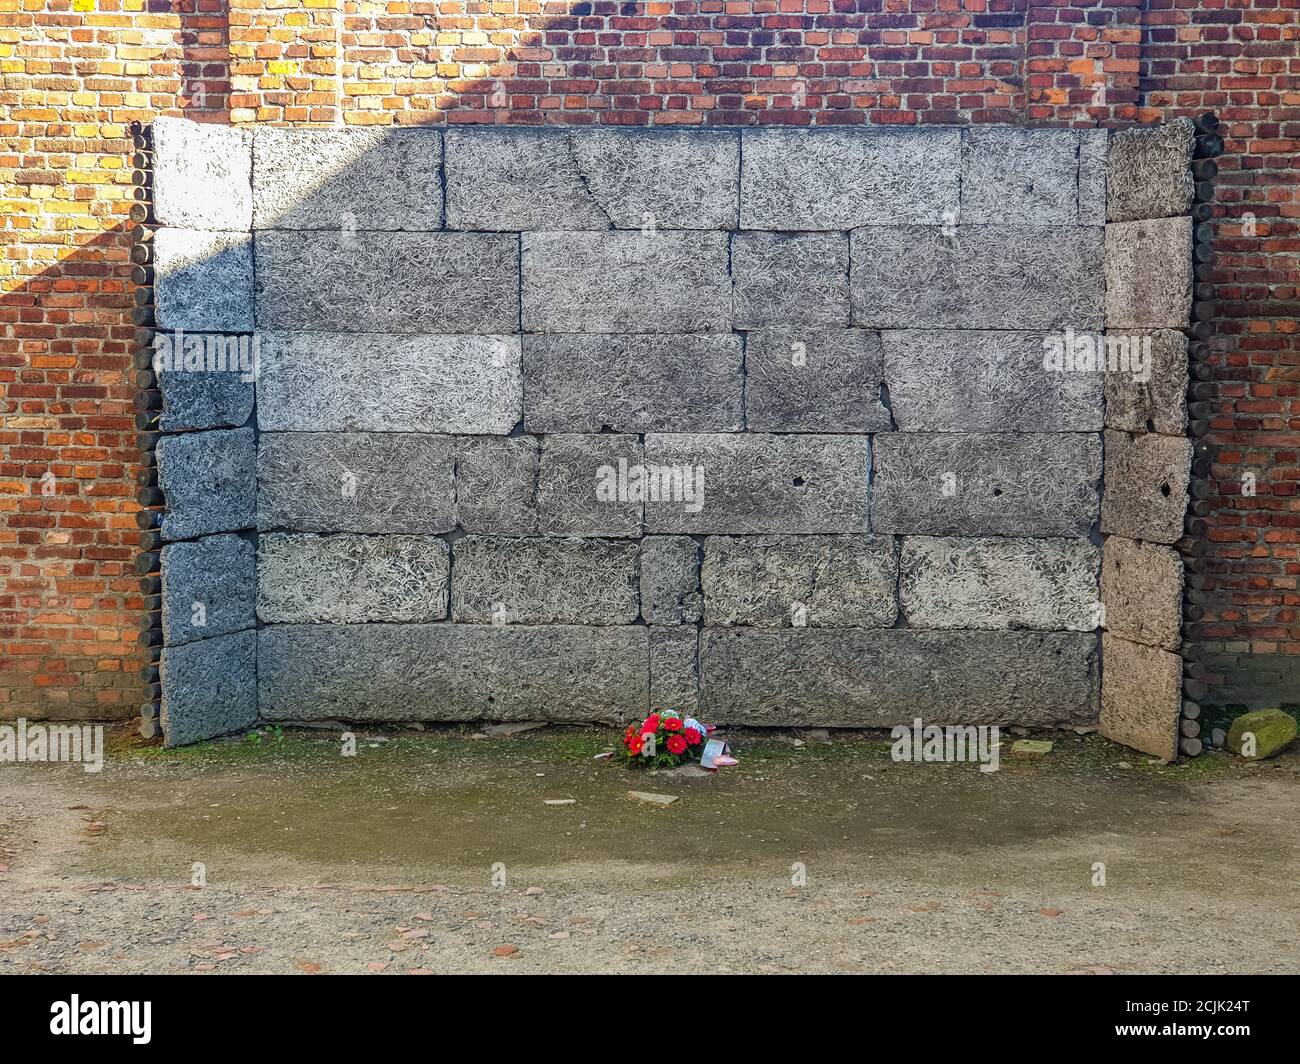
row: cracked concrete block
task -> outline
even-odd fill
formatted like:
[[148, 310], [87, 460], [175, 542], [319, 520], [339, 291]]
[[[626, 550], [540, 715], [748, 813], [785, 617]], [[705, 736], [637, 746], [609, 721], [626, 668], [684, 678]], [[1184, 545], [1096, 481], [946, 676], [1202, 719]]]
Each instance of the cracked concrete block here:
[[828, 128], [807, 130], [766, 129], [742, 131], [743, 160], [741, 182], [742, 228], [781, 230], [847, 230], [859, 226], [901, 224], [937, 224], [956, 216], [961, 165], [961, 130], [936, 128], [897, 130]]
[[993, 125], [966, 129], [963, 140], [960, 219], [964, 224], [1075, 225], [1079, 219], [1080, 138], [1078, 132], [1070, 129], [1028, 128]]
[[643, 229], [730, 229], [736, 226], [738, 205], [739, 137], [729, 132], [602, 129], [573, 130], [536, 129], [454, 129], [447, 132], [447, 210], [448, 228], [495, 231]]
[[172, 543], [163, 547], [161, 554], [162, 593], [162, 627], [166, 644], [170, 646], [228, 634], [255, 627], [256, 568], [254, 546], [238, 535], [218, 534], [187, 542]]
[[1119, 536], [1111, 536], [1106, 541], [1103, 552], [1101, 583], [1102, 602], [1105, 608], [1105, 626], [1111, 634], [1135, 642], [1175, 651], [1180, 648], [1184, 575], [1182, 558], [1174, 549], [1141, 543]]
[[1080, 331], [1104, 325], [1103, 240], [1102, 227], [971, 225], [954, 226], [948, 236], [938, 227], [883, 225], [854, 230], [851, 235], [853, 323], [859, 326], [886, 328], [1043, 329], [1071, 326]]
[[660, 336], [644, 335], [552, 334], [523, 336], [525, 427], [530, 432], [573, 432], [720, 431], [739, 431], [745, 426], [742, 407], [743, 357], [741, 338], [733, 334]]
[[660, 230], [655, 232], [523, 233], [522, 240], [523, 331], [528, 332], [573, 333], [619, 333], [728, 332], [732, 326], [728, 241], [726, 233]]
[[747, 337], [745, 397], [747, 427], [750, 431], [864, 433], [889, 430], [892, 426], [889, 412], [882, 401], [883, 355], [880, 333], [861, 329], [783, 328], [751, 332]]
[[1150, 434], [1135, 436], [1113, 430], [1105, 432], [1105, 489], [1101, 511], [1101, 528], [1103, 532], [1156, 543], [1172, 544], [1182, 537], [1193, 447], [1188, 439]]
[[536, 490], [539, 470], [539, 447], [537, 439], [532, 437], [499, 437], [484, 436], [465, 438], [457, 441], [456, 470], [457, 521], [465, 531], [500, 535], [527, 536], [537, 534]]
[[452, 620], [465, 623], [618, 625], [635, 623], [639, 614], [638, 575], [638, 547], [635, 543], [560, 538], [522, 539], [468, 536], [455, 543], [451, 605]]
[[621, 722], [648, 712], [648, 627], [633, 625], [607, 627], [433, 624], [429, 625], [294, 625], [266, 627], [259, 632], [259, 707], [268, 720], [342, 719], [348, 721], [556, 720]]
[[447, 436], [399, 433], [263, 433], [259, 438], [257, 511], [259, 529], [328, 532], [437, 534], [450, 531], [456, 524], [453, 476], [455, 438]]
[[735, 289], [734, 308], [736, 328], [745, 329], [772, 326], [847, 326], [849, 322], [848, 234], [810, 232], [802, 233], [736, 232], [732, 241], [731, 266]]
[[653, 532], [704, 533], [803, 533], [868, 531], [869, 437], [840, 435], [680, 434], [651, 433], [645, 436], [645, 462], [649, 487], [645, 505], [646, 529]]
[[160, 715], [165, 747], [186, 745], [250, 727], [258, 718], [257, 691], [257, 632], [249, 630], [164, 648], [160, 664], [162, 693]]
[[570, 535], [619, 537], [638, 536], [642, 533], [643, 498], [637, 487], [642, 460], [642, 445], [636, 436], [620, 434], [556, 434], [547, 436], [542, 442], [537, 485], [538, 531], [544, 535]]
[[1179, 118], [1168, 124], [1152, 128], [1122, 130], [1111, 135], [1107, 168], [1108, 194], [1108, 217], [1110, 221], [1127, 221], [1189, 214], [1193, 202], [1194, 182], [1190, 169], [1194, 145], [1195, 129], [1191, 119]]
[[893, 537], [866, 535], [817, 535], [745, 537], [711, 536], [706, 539], [701, 577], [707, 626], [891, 628], [897, 619], [898, 552]]
[[1103, 374], [1095, 369], [1073, 369], [1048, 357], [1060, 346], [1078, 341], [1097, 343], [1099, 336], [1087, 332], [1076, 338], [1072, 333], [908, 330], [882, 332], [885, 377], [895, 421], [899, 430], [945, 432], [1069, 432], [1101, 430], [1103, 423]]
[[872, 528], [878, 532], [925, 535], [1086, 536], [1098, 513], [1102, 452], [1100, 437], [1092, 434], [1033, 434], [1029, 435], [890, 433], [875, 436], [875, 470], [872, 501]]
[[1105, 228], [1106, 321], [1109, 328], [1159, 328], [1180, 329], [1186, 326], [1190, 317], [1192, 300], [1192, 222], [1190, 216], [1108, 224]]
[[700, 620], [703, 612], [703, 600], [700, 581], [700, 547], [694, 540], [685, 536], [646, 536], [641, 541], [640, 576], [641, 615], [647, 623], [670, 625], [694, 624]]
[[440, 620], [447, 616], [449, 565], [447, 544], [437, 537], [408, 535], [321, 535], [292, 533], [263, 533], [259, 538], [257, 557], [257, 614], [266, 623], [318, 623], [415, 622]]
[[1104, 633], [1102, 641], [1103, 671], [1101, 693], [1100, 733], [1107, 738], [1159, 758], [1172, 760], [1177, 757], [1178, 724], [1181, 708], [1182, 658], [1163, 649], [1144, 646]]
[[518, 239], [514, 234], [317, 231], [305, 232], [263, 231], [255, 235], [257, 262], [257, 320], [260, 329], [388, 333], [472, 333], [511, 334], [519, 329]]
[[656, 711], [671, 709], [693, 717], [699, 712], [698, 631], [694, 626], [670, 626], [662, 625], [649, 628], [649, 665], [650, 709]]
[[1096, 723], [1098, 670], [1095, 636], [1082, 633], [998, 632], [837, 629], [767, 629], [706, 627], [700, 635], [700, 708], [706, 719], [728, 724], [889, 728], [920, 717], [928, 724], [1090, 725]]
[[431, 128], [297, 128], [258, 126], [253, 133], [253, 224], [254, 229], [424, 231], [443, 228], [442, 132]]
[[251, 228], [252, 210], [250, 133], [244, 128], [195, 122], [176, 117], [160, 116], [153, 121], [153, 205], [155, 218], [160, 225], [197, 230], [246, 232]]
[[521, 419], [523, 396], [520, 345], [518, 336], [300, 333], [270, 333], [263, 337], [257, 408], [259, 427], [264, 431], [349, 431], [508, 434]]
[[1155, 432], [1167, 435], [1184, 435], [1187, 427], [1187, 390], [1189, 383], [1188, 341], [1184, 334], [1171, 330], [1159, 330], [1152, 332], [1108, 333], [1106, 341], [1117, 349], [1117, 357], [1127, 354], [1129, 366], [1138, 369], [1108, 371], [1105, 376], [1106, 427], [1131, 432]]
[[899, 587], [901, 607], [910, 627], [921, 629], [1016, 629], [1092, 631], [1101, 625], [1098, 585], [1100, 550], [1085, 539], [907, 537], [902, 540]]
[[216, 428], [241, 427], [249, 422], [254, 408], [254, 384], [260, 350], [260, 338], [257, 334], [237, 336], [214, 334], [162, 333], [155, 335], [153, 365], [164, 400], [158, 428], [165, 433]]
[[1078, 224], [1088, 226], [1099, 226], [1105, 224], [1107, 212], [1107, 162], [1110, 140], [1109, 131], [1104, 129], [1080, 129], [1078, 188]]
[[155, 317], [159, 328], [193, 333], [212, 332], [250, 333], [254, 327], [254, 280], [252, 247], [248, 233], [218, 232], [170, 228], [156, 230], [153, 244], [155, 268]]
[[164, 540], [190, 539], [211, 533], [232, 531], [254, 527], [256, 511], [255, 446], [252, 429], [242, 428], [163, 436], [158, 442], [156, 452], [159, 488], [164, 492], [166, 504], [161, 530]]

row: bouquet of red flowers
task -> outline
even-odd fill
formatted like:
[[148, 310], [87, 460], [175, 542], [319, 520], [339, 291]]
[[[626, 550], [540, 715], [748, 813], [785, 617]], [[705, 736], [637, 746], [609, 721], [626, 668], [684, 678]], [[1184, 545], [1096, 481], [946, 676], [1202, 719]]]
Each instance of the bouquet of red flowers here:
[[626, 730], [624, 741], [624, 760], [630, 765], [640, 765], [650, 767], [678, 767], [688, 758], [698, 756], [707, 731], [704, 725], [674, 710], [666, 710], [659, 713], [651, 713], [639, 726], [631, 723]]

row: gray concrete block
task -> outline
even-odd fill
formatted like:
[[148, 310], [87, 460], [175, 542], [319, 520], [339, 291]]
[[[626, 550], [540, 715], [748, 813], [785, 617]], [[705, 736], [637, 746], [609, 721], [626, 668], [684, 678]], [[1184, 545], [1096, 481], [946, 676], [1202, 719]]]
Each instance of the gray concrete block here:
[[262, 363], [258, 381], [258, 424], [263, 431], [371, 431], [508, 434], [521, 419], [523, 391], [518, 336], [303, 333], [266, 333], [262, 345]]
[[252, 213], [250, 131], [229, 125], [203, 124], [176, 117], [160, 116], [153, 121], [153, 213], [160, 225], [199, 230], [246, 232], [251, 228]]
[[1136, 436], [1108, 430], [1105, 434], [1105, 489], [1101, 511], [1101, 528], [1103, 532], [1156, 543], [1173, 544], [1182, 536], [1189, 484], [1192, 447], [1189, 439], [1149, 434]]
[[901, 130], [827, 128], [808, 130], [762, 129], [742, 132], [743, 160], [741, 183], [742, 227], [746, 229], [797, 230], [846, 230], [859, 226], [901, 224], [938, 224], [957, 213], [960, 171], [961, 133], [958, 129], [924, 128]]
[[254, 327], [254, 286], [253, 253], [248, 234], [167, 228], [157, 229], [153, 243], [155, 268], [155, 318], [160, 329], [194, 332], [251, 332]]
[[453, 476], [455, 438], [447, 436], [399, 433], [264, 433], [259, 438], [257, 514], [259, 529], [328, 532], [439, 534], [451, 530], [456, 524]]
[[1075, 225], [1079, 219], [1080, 134], [1072, 129], [1028, 128], [992, 125], [967, 128], [963, 140], [960, 219], [964, 224]]
[[732, 241], [731, 269], [735, 287], [734, 310], [736, 328], [745, 329], [773, 326], [847, 326], [849, 322], [848, 234], [808, 232], [801, 233], [737, 232]]
[[271, 720], [341, 719], [347, 721], [565, 720], [619, 722], [647, 713], [648, 706], [648, 627], [634, 625], [605, 627], [436, 624], [432, 625], [274, 626], [259, 632], [259, 703], [262, 715]]
[[1139, 371], [1107, 371], [1105, 378], [1106, 427], [1131, 432], [1154, 432], [1170, 435], [1184, 435], [1187, 427], [1187, 389], [1189, 382], [1188, 341], [1184, 334], [1171, 330], [1158, 330], [1151, 332], [1113, 332], [1107, 335], [1107, 343], [1128, 350], [1130, 367], [1136, 362]]
[[1097, 517], [1102, 460], [1101, 440], [1094, 434], [1040, 434], [1024, 435], [888, 433], [875, 436], [875, 467], [872, 502], [872, 528], [879, 533], [938, 535], [1085, 536]]
[[257, 320], [260, 329], [392, 333], [474, 333], [507, 334], [517, 331], [519, 310], [518, 238], [512, 234], [358, 232], [340, 231], [289, 232], [265, 231], [255, 234], [257, 262]]
[[529, 432], [598, 432], [608, 428], [616, 432], [677, 431], [739, 431], [745, 426], [742, 405], [742, 338], [733, 334], [660, 336], [644, 335], [554, 334], [523, 336], [525, 426]]
[[738, 211], [739, 137], [731, 132], [655, 131], [603, 128], [576, 130], [540, 129], [451, 129], [447, 135], [447, 211], [449, 228], [497, 231], [643, 229], [734, 229]]
[[1108, 188], [1108, 217], [1110, 221], [1126, 221], [1186, 214], [1190, 212], [1194, 194], [1194, 182], [1190, 171], [1195, 131], [1191, 119], [1179, 118], [1165, 125], [1152, 128], [1121, 130], [1111, 136], [1107, 170]]
[[1104, 325], [1103, 240], [1101, 227], [1055, 226], [953, 226], [947, 236], [942, 228], [888, 225], [857, 229], [851, 234], [853, 323], [878, 328], [1049, 329], [1069, 325], [1080, 331]]
[[416, 622], [440, 620], [447, 615], [449, 564], [447, 545], [438, 537], [406, 535], [321, 535], [289, 533], [266, 533], [259, 536], [257, 564], [258, 573], [257, 614], [265, 623], [309, 623]]
[[1103, 374], [1096, 370], [1074, 370], [1049, 360], [1049, 353], [1072, 342], [1097, 343], [1099, 334], [1021, 332], [909, 330], [883, 332], [885, 382], [888, 386], [894, 420], [900, 430], [946, 432], [1061, 432], [1101, 430], [1103, 422]]
[[1078, 224], [1088, 226], [1099, 226], [1105, 224], [1107, 212], [1107, 161], [1110, 139], [1109, 131], [1105, 129], [1080, 129], [1078, 188]]
[[1131, 641], [1177, 651], [1181, 643], [1182, 603], [1184, 580], [1183, 561], [1174, 549], [1141, 543], [1119, 536], [1111, 536], [1106, 541], [1103, 553], [1101, 584], [1102, 601], [1105, 608], [1105, 627], [1114, 635]]
[[256, 335], [191, 334], [162, 332], [155, 336], [154, 368], [163, 399], [159, 428], [163, 431], [188, 431], [215, 428], [240, 427], [248, 423], [254, 409], [254, 384], [260, 357], [260, 337]]
[[649, 629], [649, 663], [650, 709], [656, 711], [671, 709], [693, 717], [699, 712], [698, 631], [694, 626], [678, 626], [658, 625]]
[[883, 354], [880, 333], [859, 329], [784, 328], [751, 332], [747, 337], [745, 394], [746, 424], [749, 431], [861, 433], [884, 431], [891, 429], [890, 413], [881, 400]]
[[1103, 667], [1100, 724], [1100, 733], [1107, 738], [1156, 757], [1171, 760], [1177, 757], [1178, 724], [1181, 707], [1182, 660], [1179, 656], [1161, 649], [1139, 645], [1106, 633], [1102, 640]]
[[256, 567], [253, 543], [235, 535], [220, 534], [164, 546], [161, 553], [162, 593], [162, 626], [166, 644], [170, 646], [228, 634], [255, 627]]
[[637, 472], [642, 462], [642, 445], [636, 436], [619, 434], [576, 435], [556, 434], [545, 437], [542, 442], [536, 495], [539, 532], [544, 535], [569, 535], [626, 537], [641, 535], [644, 498], [637, 489]]
[[694, 540], [685, 536], [647, 536], [641, 540], [640, 579], [641, 614], [646, 623], [668, 625], [694, 624], [702, 618], [703, 600], [700, 581], [700, 547]]
[[1109, 328], [1184, 328], [1189, 320], [1192, 300], [1192, 222], [1189, 216], [1108, 224], [1105, 228], [1106, 319]]
[[566, 233], [525, 233], [522, 238], [523, 328], [526, 332], [572, 333], [577, 332], [728, 332], [732, 326], [728, 241], [726, 233], [660, 230], [647, 234], [636, 232]]
[[902, 540], [899, 587], [900, 605], [910, 627], [925, 629], [1014, 629], [1094, 631], [1102, 623], [1097, 576], [1101, 557], [1099, 549], [1085, 539], [1017, 538], [952, 538], [908, 536]]
[[256, 229], [427, 231], [443, 228], [442, 133], [434, 128], [298, 128], [259, 126], [253, 132], [253, 225]]
[[1019, 725], [1087, 725], [1096, 723], [1098, 671], [1095, 636], [1081, 633], [996, 632], [828, 629], [705, 628], [700, 636], [701, 712], [707, 720], [729, 724], [889, 728], [920, 717], [928, 724]]
[[162, 693], [160, 715], [165, 747], [182, 746], [251, 727], [258, 718], [257, 693], [257, 633], [250, 630], [165, 648], [161, 658]]
[[867, 531], [868, 526], [869, 437], [844, 435], [654, 434], [645, 436], [645, 464], [656, 489], [646, 498], [645, 515], [647, 531], [690, 533], [806, 533]]
[[892, 628], [897, 618], [898, 550], [892, 537], [865, 535], [818, 535], [745, 537], [709, 536], [705, 541], [701, 579], [705, 605], [705, 625], [712, 626]]
[[469, 536], [458, 541], [453, 548], [452, 620], [465, 623], [618, 625], [635, 623], [639, 615], [638, 550], [636, 543], [554, 538], [528, 539]]
[[501, 437], [481, 436], [457, 440], [456, 476], [457, 521], [465, 531], [501, 535], [525, 536], [537, 533], [536, 491], [539, 469], [539, 443], [534, 437]]
[[165, 540], [189, 539], [210, 533], [232, 531], [254, 527], [256, 511], [255, 445], [252, 429], [228, 429], [161, 437], [156, 448], [158, 485], [164, 493], [166, 505], [161, 531]]

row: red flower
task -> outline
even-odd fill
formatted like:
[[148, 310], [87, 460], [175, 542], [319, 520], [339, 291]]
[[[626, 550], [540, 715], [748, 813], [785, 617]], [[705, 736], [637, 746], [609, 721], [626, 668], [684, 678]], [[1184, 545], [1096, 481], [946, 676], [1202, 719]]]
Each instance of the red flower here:
[[702, 733], [693, 727], [689, 727], [684, 730], [683, 735], [686, 741], [690, 745], [698, 745], [702, 739]]
[[641, 753], [643, 746], [643, 741], [638, 735], [629, 740], [627, 745], [631, 754], [638, 755]]
[[681, 730], [683, 726], [682, 721], [677, 718], [666, 718], [663, 722], [664, 729], [671, 732], [676, 732]]
[[680, 735], [673, 735], [668, 738], [666, 745], [670, 753], [677, 755], [684, 753], [687, 748], [687, 741]]
[[651, 714], [644, 722], [640, 730], [643, 734], [647, 732], [653, 732], [657, 730], [660, 722], [660, 716], [657, 714]]

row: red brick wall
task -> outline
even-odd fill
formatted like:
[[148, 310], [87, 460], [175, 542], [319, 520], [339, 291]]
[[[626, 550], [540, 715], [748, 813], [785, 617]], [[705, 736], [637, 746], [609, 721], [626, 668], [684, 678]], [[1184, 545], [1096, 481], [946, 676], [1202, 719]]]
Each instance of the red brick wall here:
[[[126, 206], [129, 194], [125, 124], [166, 112], [231, 122], [390, 124], [483, 122], [664, 125], [849, 124], [1008, 122], [1116, 126], [1215, 109], [1225, 120], [1229, 151], [1220, 185], [1226, 216], [1218, 221], [1222, 315], [1216, 347], [1219, 396], [1215, 438], [1227, 448], [1217, 469], [1216, 558], [1204, 632], [1210, 650], [1300, 654], [1297, 470], [1297, 150], [1300, 146], [1298, 1], [1061, 3], [1006, 0], [686, 0], [678, 2], [539, 0], [276, 0], [46, 0], [38, 12], [18, 0], [0, 0], [0, 197], [3, 201], [0, 330], [0, 716], [130, 716], [139, 697], [132, 488]], [[1241, 495], [1240, 472], [1257, 471], [1258, 494]], [[1237, 221], [1245, 210], [1256, 216], [1252, 236]]]

